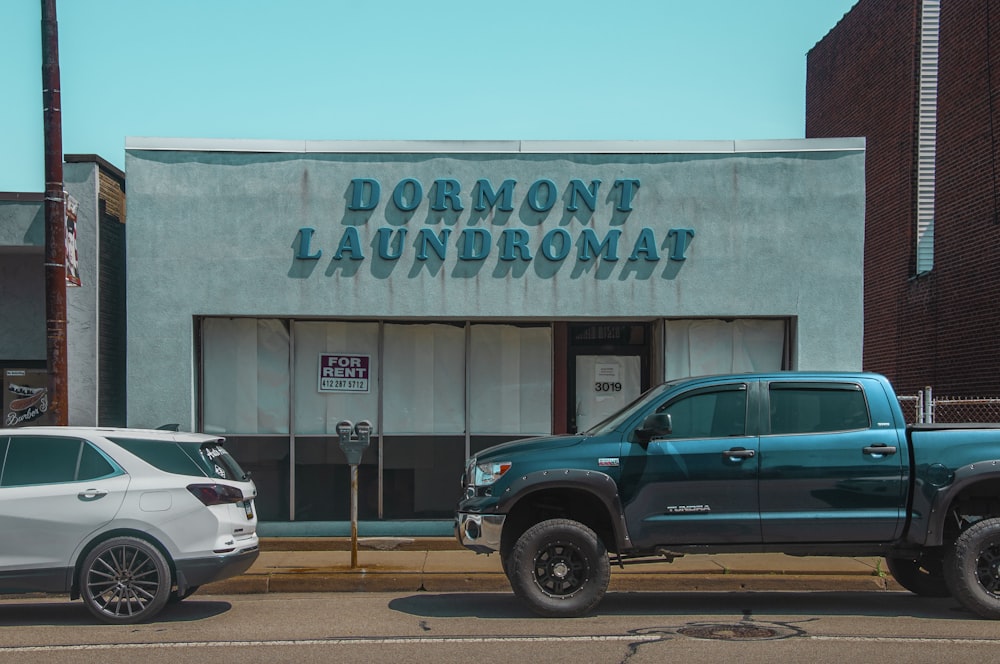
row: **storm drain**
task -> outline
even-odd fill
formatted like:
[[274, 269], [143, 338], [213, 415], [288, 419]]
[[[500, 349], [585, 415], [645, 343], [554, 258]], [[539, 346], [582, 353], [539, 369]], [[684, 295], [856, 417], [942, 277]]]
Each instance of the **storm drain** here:
[[782, 628], [758, 625], [750, 623], [741, 623], [739, 624], [713, 624], [691, 625], [678, 629], [677, 633], [693, 638], [701, 639], [738, 641], [778, 639], [785, 638], [794, 634], [793, 630]]

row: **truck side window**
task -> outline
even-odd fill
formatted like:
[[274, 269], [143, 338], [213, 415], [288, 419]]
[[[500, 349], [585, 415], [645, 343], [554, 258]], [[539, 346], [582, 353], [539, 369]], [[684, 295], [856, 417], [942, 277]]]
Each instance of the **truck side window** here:
[[787, 384], [772, 384], [769, 388], [770, 410], [770, 430], [772, 434], [792, 434], [843, 431], [870, 428], [870, 419], [864, 393], [857, 385], [835, 386], [828, 388]]
[[747, 393], [745, 385], [729, 386], [722, 390], [703, 391], [681, 397], [658, 408], [658, 412], [666, 412], [671, 415], [672, 433], [665, 438], [696, 438], [740, 436], [745, 435], [746, 421]]

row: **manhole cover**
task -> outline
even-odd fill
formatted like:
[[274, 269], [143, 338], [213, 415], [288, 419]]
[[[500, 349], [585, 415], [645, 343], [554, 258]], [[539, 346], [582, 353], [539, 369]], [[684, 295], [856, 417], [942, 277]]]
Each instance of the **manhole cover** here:
[[771, 627], [767, 627], [750, 624], [714, 624], [712, 625], [700, 625], [684, 627], [676, 631], [681, 634], [693, 638], [703, 639], [740, 641], [745, 640], [761, 640], [783, 638], [789, 635], [786, 630], [781, 630]]

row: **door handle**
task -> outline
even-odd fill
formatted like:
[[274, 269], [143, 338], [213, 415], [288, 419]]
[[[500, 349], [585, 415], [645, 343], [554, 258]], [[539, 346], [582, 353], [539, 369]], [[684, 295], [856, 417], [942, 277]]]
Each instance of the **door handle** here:
[[870, 445], [863, 448], [863, 453], [867, 455], [877, 456], [891, 455], [897, 453], [897, 447], [884, 444], [877, 444], [873, 445]]
[[723, 455], [735, 461], [742, 459], [752, 458], [756, 455], [756, 450], [741, 448], [735, 448], [723, 452]]
[[93, 501], [106, 496], [108, 492], [106, 490], [94, 489], [88, 489], [78, 494], [78, 498], [83, 501]]

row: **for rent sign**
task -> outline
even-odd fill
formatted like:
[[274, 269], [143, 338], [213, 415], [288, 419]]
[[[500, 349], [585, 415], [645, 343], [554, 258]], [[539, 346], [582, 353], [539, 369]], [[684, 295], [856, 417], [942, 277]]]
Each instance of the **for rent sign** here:
[[337, 393], [341, 392], [358, 393], [368, 393], [370, 388], [370, 355], [339, 353], [320, 353], [319, 365], [318, 391], [322, 393]]

